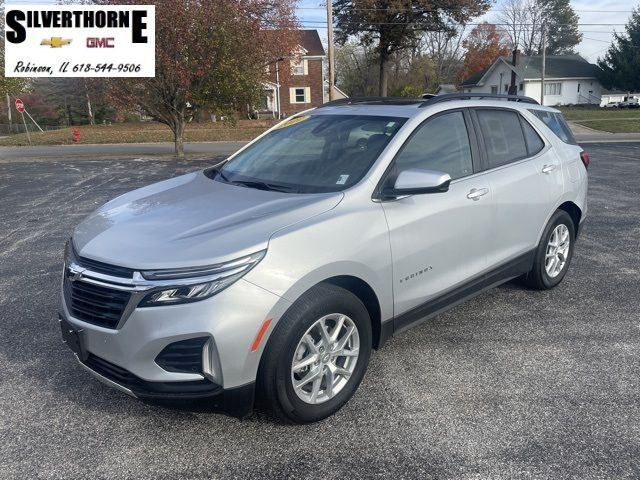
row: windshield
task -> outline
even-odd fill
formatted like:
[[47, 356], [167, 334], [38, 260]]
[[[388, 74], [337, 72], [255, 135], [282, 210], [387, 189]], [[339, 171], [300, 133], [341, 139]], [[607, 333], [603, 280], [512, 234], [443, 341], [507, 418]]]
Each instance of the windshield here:
[[406, 120], [405, 118], [353, 115], [308, 115], [292, 118], [226, 163], [218, 172], [215, 180], [256, 188], [297, 193], [307, 193], [341, 191], [358, 182], [366, 173], [394, 135]]

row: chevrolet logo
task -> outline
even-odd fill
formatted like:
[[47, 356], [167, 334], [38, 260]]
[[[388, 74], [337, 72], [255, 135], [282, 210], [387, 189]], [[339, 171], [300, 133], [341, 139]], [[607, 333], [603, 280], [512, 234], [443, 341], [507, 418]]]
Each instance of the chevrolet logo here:
[[60, 37], [52, 37], [49, 39], [44, 39], [42, 40], [40, 45], [47, 45], [51, 47], [52, 48], [59, 48], [65, 45], [67, 45], [71, 43], [71, 39], [64, 39]]

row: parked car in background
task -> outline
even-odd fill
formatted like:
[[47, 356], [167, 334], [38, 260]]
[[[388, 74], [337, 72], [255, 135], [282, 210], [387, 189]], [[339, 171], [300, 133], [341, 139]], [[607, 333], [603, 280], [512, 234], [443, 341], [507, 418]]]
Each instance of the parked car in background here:
[[639, 100], [635, 98], [630, 98], [632, 99], [629, 99], [619, 103], [618, 108], [622, 108], [635, 109], [640, 108], [640, 104]]
[[[569, 268], [580, 228], [586, 216], [588, 156], [576, 143], [560, 112], [524, 97], [464, 93], [443, 95], [428, 99], [343, 100], [287, 118], [219, 165], [137, 189], [106, 203], [78, 225], [67, 245], [62, 279], [60, 321], [64, 339], [86, 371], [107, 384], [139, 399], [205, 399], [232, 404], [238, 415], [252, 411], [255, 397], [261, 407], [286, 422], [305, 423], [318, 421], [336, 412], [355, 394], [368, 366], [371, 350], [380, 348], [390, 337], [505, 281], [521, 276], [533, 289], [548, 290], [560, 284]], [[559, 297], [531, 296], [531, 308], [547, 307]], [[405, 374], [417, 378], [423, 370], [407, 365]]]
[[603, 108], [618, 108], [620, 103], [621, 102], [613, 101], [604, 105]]

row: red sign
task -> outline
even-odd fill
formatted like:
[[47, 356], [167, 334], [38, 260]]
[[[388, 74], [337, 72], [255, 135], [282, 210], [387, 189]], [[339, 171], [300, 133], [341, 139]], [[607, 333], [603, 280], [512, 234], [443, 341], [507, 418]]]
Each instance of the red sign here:
[[25, 112], [25, 107], [23, 101], [20, 99], [16, 99], [15, 102], [15, 106], [18, 112], [23, 113]]

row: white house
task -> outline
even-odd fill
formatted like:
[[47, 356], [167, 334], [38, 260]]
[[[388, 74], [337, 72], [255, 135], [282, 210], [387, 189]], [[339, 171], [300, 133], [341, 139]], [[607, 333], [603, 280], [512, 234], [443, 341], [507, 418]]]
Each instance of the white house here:
[[[581, 104], [600, 104], [603, 89], [596, 76], [597, 66], [588, 62], [579, 55], [548, 55], [546, 59], [544, 104], [549, 106]], [[461, 87], [464, 92], [473, 93], [509, 93], [512, 71], [516, 77], [516, 94], [533, 98], [540, 101], [541, 93], [541, 77], [542, 55], [527, 56], [518, 54], [515, 67], [511, 57], [500, 57], [492, 64], [483, 70], [465, 80]]]

